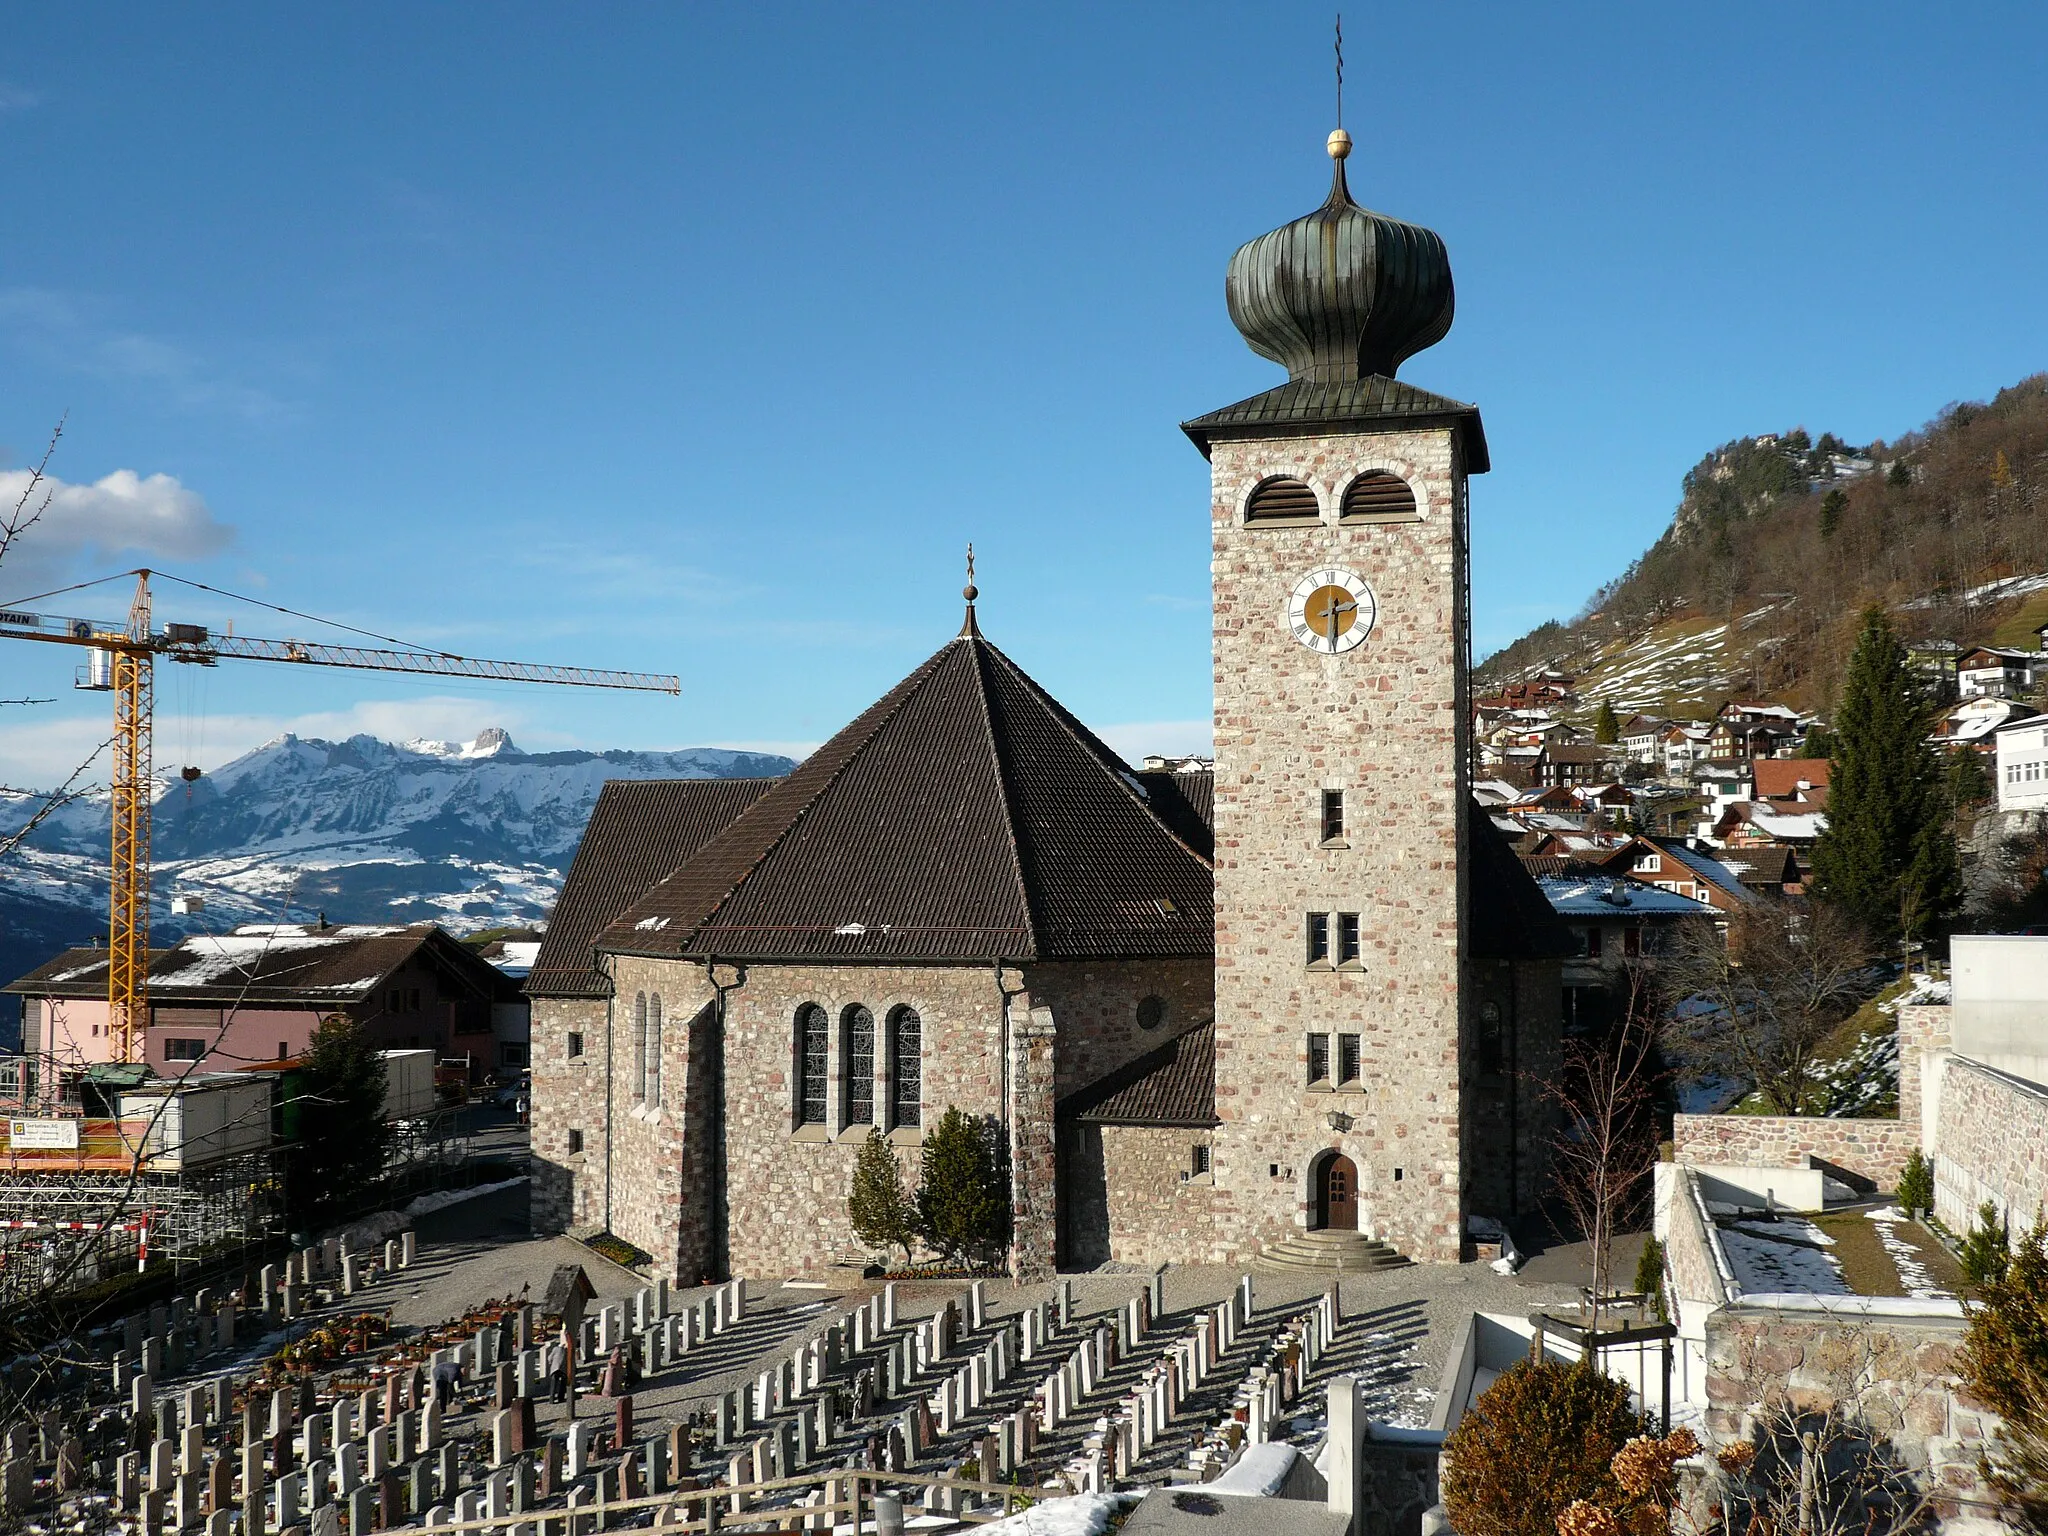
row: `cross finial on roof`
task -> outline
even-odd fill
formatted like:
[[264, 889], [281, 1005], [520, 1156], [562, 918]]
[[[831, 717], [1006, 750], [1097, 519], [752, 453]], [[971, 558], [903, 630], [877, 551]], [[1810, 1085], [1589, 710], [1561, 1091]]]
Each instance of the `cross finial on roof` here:
[[979, 591], [974, 581], [975, 559], [971, 542], [967, 545], [966, 557], [967, 581], [962, 593], [967, 605], [962, 628], [960, 636], [979, 635], [974, 606]]

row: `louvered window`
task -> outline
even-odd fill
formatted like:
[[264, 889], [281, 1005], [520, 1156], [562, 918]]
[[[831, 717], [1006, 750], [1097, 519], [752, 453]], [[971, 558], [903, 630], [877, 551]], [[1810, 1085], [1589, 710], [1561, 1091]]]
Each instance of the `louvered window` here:
[[643, 992], [636, 995], [634, 1005], [634, 1031], [632, 1053], [635, 1099], [644, 1102], [648, 1095], [647, 1069], [648, 1051], [648, 996]]
[[1361, 475], [1347, 488], [1340, 509], [1340, 521], [1347, 523], [1372, 523], [1405, 522], [1419, 520], [1414, 493], [1408, 483], [1394, 474], [1378, 471]]
[[912, 1007], [897, 1008], [890, 1017], [889, 1037], [890, 1057], [889, 1067], [891, 1123], [893, 1127], [912, 1128], [921, 1126], [922, 1072], [921, 1018]]
[[843, 1038], [842, 1055], [844, 1079], [845, 1123], [849, 1125], [872, 1124], [874, 1104], [874, 1064], [875, 1022], [871, 1011], [859, 1004], [846, 1009], [842, 1019]]
[[651, 1107], [659, 1107], [662, 1102], [662, 1005], [658, 993], [648, 998], [648, 1021], [645, 1060], [645, 1102]]
[[1246, 508], [1246, 523], [1265, 525], [1309, 525], [1320, 521], [1320, 508], [1314, 491], [1301, 480], [1285, 477], [1276, 477], [1265, 481], [1253, 491]]
[[823, 1008], [807, 1003], [798, 1013], [795, 1044], [797, 1088], [796, 1099], [798, 1125], [825, 1124], [828, 1098], [828, 1066], [829, 1020]]

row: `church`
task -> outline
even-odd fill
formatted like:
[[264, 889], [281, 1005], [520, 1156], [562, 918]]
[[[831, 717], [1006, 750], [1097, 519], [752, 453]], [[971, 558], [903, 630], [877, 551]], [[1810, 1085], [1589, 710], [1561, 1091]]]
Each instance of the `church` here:
[[866, 1255], [845, 1214], [853, 1162], [873, 1128], [885, 1132], [913, 1186], [922, 1134], [950, 1107], [992, 1119], [1007, 1137], [1012, 1174], [1012, 1271], [1024, 1279], [1111, 1261], [1330, 1264], [1461, 1261], [1484, 1222], [1530, 1213], [1544, 1196], [1552, 1120], [1541, 1085], [1558, 1064], [1564, 930], [1470, 795], [1468, 477], [1490, 467], [1478, 410], [1396, 379], [1399, 365], [1449, 332], [1454, 296], [1446, 247], [1434, 232], [1361, 208], [1348, 193], [1343, 130], [1331, 135], [1332, 189], [1320, 208], [1238, 249], [1226, 273], [1229, 316], [1254, 351], [1287, 369], [1287, 382], [1182, 425], [1212, 467], [1214, 771], [1134, 771], [981, 632], [970, 580], [961, 631], [783, 779], [612, 782], [597, 803], [531, 973], [534, 1227], [611, 1231], [681, 1283], [733, 1275], [802, 1275]]

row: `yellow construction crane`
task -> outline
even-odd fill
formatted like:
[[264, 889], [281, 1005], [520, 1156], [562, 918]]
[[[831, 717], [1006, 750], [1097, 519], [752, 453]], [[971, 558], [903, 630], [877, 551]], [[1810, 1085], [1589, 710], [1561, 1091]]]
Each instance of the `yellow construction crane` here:
[[144, 993], [147, 972], [151, 859], [153, 668], [158, 655], [183, 664], [214, 666], [223, 658], [549, 684], [680, 693], [679, 677], [489, 660], [418, 649], [392, 650], [210, 633], [205, 626], [172, 623], [157, 629], [152, 618], [151, 570], [135, 571], [136, 585], [125, 625], [40, 613], [0, 609], [0, 637], [83, 646], [92, 651], [78, 686], [114, 694], [114, 713], [108, 998], [115, 1060], [137, 1060], [137, 1041], [145, 1026]]

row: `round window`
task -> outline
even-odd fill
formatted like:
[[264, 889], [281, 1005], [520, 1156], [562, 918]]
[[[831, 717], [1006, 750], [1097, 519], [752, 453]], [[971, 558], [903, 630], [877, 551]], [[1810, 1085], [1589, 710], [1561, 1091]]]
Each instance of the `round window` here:
[[1141, 1029], [1149, 1030], [1157, 1028], [1163, 1021], [1165, 1013], [1165, 1005], [1162, 999], [1155, 995], [1148, 995], [1138, 1003], [1136, 1013], [1137, 1023]]

